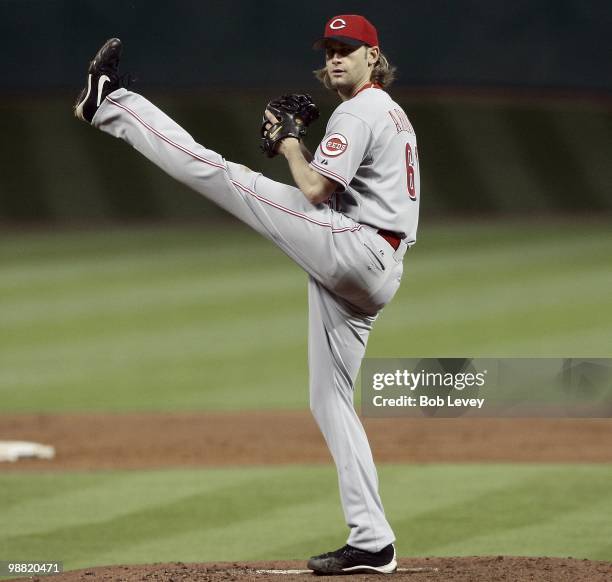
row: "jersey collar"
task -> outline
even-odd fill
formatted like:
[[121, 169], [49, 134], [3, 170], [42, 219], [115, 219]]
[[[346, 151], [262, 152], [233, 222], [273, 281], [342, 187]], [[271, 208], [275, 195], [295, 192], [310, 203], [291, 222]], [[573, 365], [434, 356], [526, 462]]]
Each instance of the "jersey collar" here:
[[355, 97], [357, 95], [363, 91], [370, 88], [382, 89], [381, 85], [377, 83], [369, 82], [362, 86], [351, 98]]

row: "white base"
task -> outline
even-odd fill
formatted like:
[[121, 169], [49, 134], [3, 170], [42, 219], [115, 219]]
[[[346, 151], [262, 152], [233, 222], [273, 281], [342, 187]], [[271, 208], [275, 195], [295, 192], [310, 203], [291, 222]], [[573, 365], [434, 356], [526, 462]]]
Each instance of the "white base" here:
[[[280, 575], [301, 574], [311, 574], [313, 570], [304, 570], [290, 569], [286, 570], [276, 569], [271, 569], [269, 570], [256, 570], [256, 573], [261, 574], [276, 574]], [[398, 572], [410, 572], [414, 573], [423, 572], [437, 572], [439, 568], [435, 567], [424, 567], [402, 568], [401, 567], [396, 570]]]
[[15, 462], [20, 459], [29, 458], [52, 459], [55, 455], [55, 451], [54, 447], [32, 442], [20, 441], [0, 441], [0, 462]]

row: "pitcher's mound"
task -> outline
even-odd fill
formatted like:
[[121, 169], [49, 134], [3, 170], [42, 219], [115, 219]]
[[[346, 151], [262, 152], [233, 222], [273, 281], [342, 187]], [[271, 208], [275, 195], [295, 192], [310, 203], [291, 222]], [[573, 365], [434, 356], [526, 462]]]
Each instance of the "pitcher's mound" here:
[[[462, 582], [520, 581], [541, 582], [603, 582], [612, 580], [612, 562], [540, 557], [496, 557], [422, 558], [400, 558], [398, 572], [387, 579], [392, 580]], [[158, 582], [200, 582], [283, 581], [326, 580], [305, 569], [305, 561], [277, 561], [271, 562], [237, 563], [170, 563], [166, 564], [100, 567], [71, 571], [49, 578], [23, 578], [19, 580], [55, 581], [84, 581], [133, 582], [137, 581]], [[351, 581], [372, 580], [372, 575], [352, 575], [345, 578]], [[330, 580], [345, 579], [337, 576]]]

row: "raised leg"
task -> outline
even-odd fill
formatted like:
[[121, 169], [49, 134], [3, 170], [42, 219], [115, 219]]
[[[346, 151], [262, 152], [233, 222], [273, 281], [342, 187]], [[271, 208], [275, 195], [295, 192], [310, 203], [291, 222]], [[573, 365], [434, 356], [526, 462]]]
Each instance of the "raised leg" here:
[[324, 204], [312, 205], [297, 188], [273, 181], [243, 166], [226, 160], [219, 154], [197, 143], [191, 135], [153, 104], [139, 94], [119, 88], [107, 96], [93, 118], [92, 125], [128, 143], [164, 171], [224, 209], [276, 244], [308, 273], [333, 292], [343, 297], [365, 313], [376, 313], [392, 296], [397, 286], [397, 269], [406, 248], [403, 244], [394, 256], [392, 249], [372, 228], [358, 223]]

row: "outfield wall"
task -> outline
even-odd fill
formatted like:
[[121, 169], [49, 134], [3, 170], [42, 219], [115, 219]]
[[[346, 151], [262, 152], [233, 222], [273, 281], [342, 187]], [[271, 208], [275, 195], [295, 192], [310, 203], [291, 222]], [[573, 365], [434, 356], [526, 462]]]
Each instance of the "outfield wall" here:
[[[437, 215], [587, 213], [612, 211], [612, 109], [609, 102], [584, 98], [542, 97], [519, 95], [438, 94], [400, 89], [391, 93], [409, 114], [418, 135], [422, 180], [423, 213]], [[221, 213], [198, 196], [165, 175], [127, 147], [75, 120], [71, 114], [73, 94], [57, 94], [49, 97], [11, 96], [0, 99], [0, 113], [5, 131], [0, 149], [3, 161], [0, 177], [0, 220], [7, 222], [53, 221], [57, 222], [218, 218]], [[259, 150], [260, 111], [273, 93], [263, 92], [238, 93], [220, 90], [216, 91], [148, 95], [193, 134], [196, 139], [228, 157], [281, 181], [291, 181], [284, 161], [265, 159]], [[322, 117], [307, 139], [312, 149], [324, 133], [324, 122], [336, 105], [333, 95], [313, 93], [321, 105]]]

